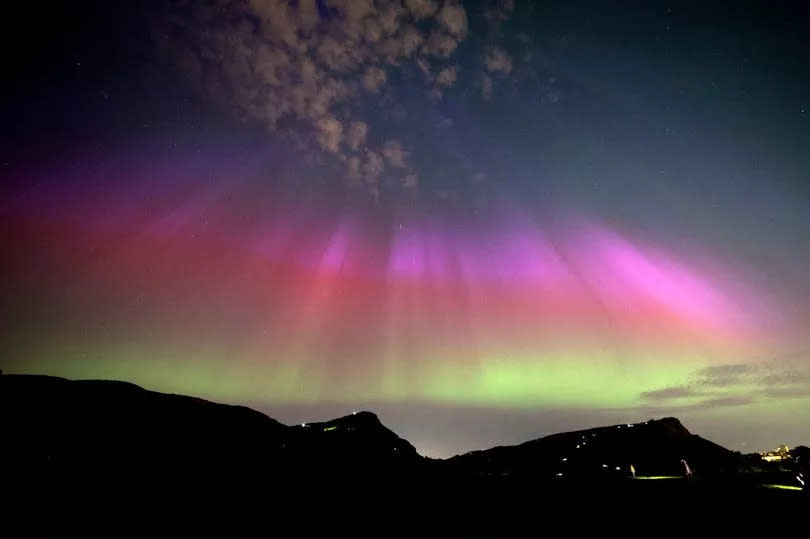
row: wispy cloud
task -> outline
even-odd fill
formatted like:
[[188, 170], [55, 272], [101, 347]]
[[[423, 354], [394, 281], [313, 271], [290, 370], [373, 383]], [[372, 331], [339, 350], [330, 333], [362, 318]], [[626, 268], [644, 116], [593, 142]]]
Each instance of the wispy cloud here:
[[668, 400], [699, 397], [707, 395], [707, 392], [700, 392], [684, 386], [678, 386], [645, 392], [641, 394], [642, 398], [655, 401]]
[[777, 360], [768, 363], [732, 364], [709, 366], [696, 371], [686, 384], [645, 391], [638, 395], [642, 401], [640, 408], [652, 411], [672, 412], [679, 410], [690, 410], [743, 405], [767, 399], [810, 397], [810, 366], [792, 356], [790, 360], [781, 361]]

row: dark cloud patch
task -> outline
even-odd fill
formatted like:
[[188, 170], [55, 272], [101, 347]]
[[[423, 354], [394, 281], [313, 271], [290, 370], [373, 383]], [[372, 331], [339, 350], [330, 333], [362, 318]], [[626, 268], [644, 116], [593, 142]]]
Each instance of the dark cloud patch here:
[[700, 410], [721, 407], [744, 405], [763, 399], [775, 399], [805, 397], [810, 396], [810, 369], [794, 361], [787, 363], [775, 361], [771, 363], [733, 364], [712, 366], [701, 369], [695, 373], [687, 384], [642, 392], [639, 397], [646, 402], [638, 409], [653, 413], [674, 413], [680, 410]]
[[667, 398], [659, 402], [632, 407], [610, 409], [610, 411], [619, 412], [629, 412], [653, 416], [662, 416], [677, 415], [686, 412], [700, 411], [704, 410], [747, 405], [757, 402], [757, 399], [753, 396], [744, 395], [740, 396], [730, 395], [725, 396], [719, 396], [703, 399], [696, 402], [683, 402], [677, 398], [673, 398], [671, 402], [666, 402]]
[[711, 366], [700, 370], [699, 374], [704, 377], [709, 378], [715, 377], [738, 376], [750, 372], [756, 368], [755, 366], [746, 364], [729, 364], [725, 365]]
[[728, 397], [718, 397], [704, 400], [696, 404], [689, 406], [693, 409], [704, 409], [745, 405], [750, 404], [755, 402], [755, 399], [751, 397], [739, 396], [730, 396]]
[[688, 398], [696, 397], [706, 395], [706, 392], [699, 392], [684, 386], [675, 386], [677, 387], [672, 387], [640, 393], [642, 398], [650, 400], [664, 400]]
[[800, 385], [785, 387], [769, 387], [763, 390], [763, 394], [769, 397], [783, 398], [806, 397], [810, 396], [810, 384]]
[[718, 389], [744, 385], [759, 389], [761, 392], [775, 395], [785, 388], [801, 388], [795, 391], [791, 389], [792, 394], [807, 391], [803, 388], [810, 388], [810, 369], [794, 361], [775, 361], [768, 363], [746, 364], [733, 364], [708, 367], [696, 372], [691, 386]]
[[751, 374], [756, 370], [755, 366], [743, 364], [729, 364], [707, 367], [697, 372], [695, 376], [695, 384], [703, 386], [718, 387], [725, 387], [741, 383], [742, 378]]
[[761, 375], [760, 379], [763, 384], [769, 386], [795, 385], [800, 384], [810, 386], [810, 372], [791, 369], [787, 369], [776, 372], [769, 372]]

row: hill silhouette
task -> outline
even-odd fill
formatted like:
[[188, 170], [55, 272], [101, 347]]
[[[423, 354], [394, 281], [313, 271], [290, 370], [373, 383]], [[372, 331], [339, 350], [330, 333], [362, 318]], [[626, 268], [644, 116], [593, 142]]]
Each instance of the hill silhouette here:
[[[288, 426], [250, 408], [220, 404], [197, 398], [149, 391], [130, 383], [113, 381], [73, 381], [48, 376], [4, 375], [0, 377], [0, 411], [2, 418], [3, 509], [28, 536], [262, 536], [293, 533], [297, 536], [344, 534], [453, 536], [526, 532], [540, 520], [545, 531], [590, 517], [576, 526], [617, 526], [616, 511], [632, 511], [634, 522], [665, 519], [673, 526], [687, 526], [681, 515], [710, 504], [715, 518], [724, 502], [737, 511], [761, 510], [764, 503], [786, 512], [807, 502], [802, 493], [765, 491], [736, 474], [741, 456], [691, 433], [675, 418], [556, 434], [517, 445], [472, 452], [445, 460], [426, 459], [409, 443], [384, 426], [373, 412], [360, 412], [329, 421]], [[639, 476], [685, 476], [684, 459], [694, 472], [693, 480], [631, 481], [630, 464]], [[722, 521], [723, 530], [736, 524]]]
[[739, 456], [720, 446], [691, 433], [674, 417], [634, 424], [624, 424], [556, 434], [517, 445], [472, 452], [451, 458], [451, 462], [473, 473], [503, 475], [518, 474], [523, 476], [572, 478], [602, 480], [630, 477], [635, 473], [641, 476], [685, 476], [687, 464], [690, 471], [705, 477], [733, 473], [741, 461]]

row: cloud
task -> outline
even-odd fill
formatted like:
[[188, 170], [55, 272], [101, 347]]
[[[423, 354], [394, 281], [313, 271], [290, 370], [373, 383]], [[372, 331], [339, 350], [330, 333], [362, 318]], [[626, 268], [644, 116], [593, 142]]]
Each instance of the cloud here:
[[319, 119], [317, 123], [318, 130], [318, 141], [322, 148], [336, 154], [339, 150], [342, 137], [343, 129], [342, 125], [337, 119], [332, 116], [327, 116]]
[[510, 18], [515, 8], [515, 4], [513, 0], [499, 0], [495, 6], [485, 11], [485, 18], [490, 25], [496, 30], [499, 30], [501, 24]]
[[452, 36], [446, 33], [436, 29], [434, 29], [430, 34], [428, 39], [422, 49], [424, 53], [442, 58], [447, 58], [453, 53], [458, 45], [458, 40]]
[[383, 147], [383, 154], [386, 160], [390, 165], [395, 167], [404, 168], [407, 166], [405, 161], [408, 154], [403, 148], [401, 143], [396, 140], [388, 140]]
[[326, 2], [327, 5], [336, 9], [350, 21], [358, 21], [372, 14], [374, 10], [374, 0], [331, 0]]
[[737, 384], [741, 382], [741, 378], [755, 371], [755, 367], [751, 365], [741, 364], [729, 364], [727, 365], [722, 365], [706, 367], [697, 372], [695, 376], [695, 384], [704, 386], [723, 387]]
[[[470, 14], [458, 0], [303, 0], [214, 0], [204, 3], [168, 0], [154, 21], [154, 36], [166, 55], [201, 94], [233, 112], [241, 120], [263, 123], [270, 130], [302, 147], [306, 154], [322, 151], [344, 167], [345, 176], [352, 184], [361, 181], [376, 187], [387, 166], [405, 169], [407, 181], [396, 182], [407, 190], [417, 183], [418, 171], [408, 169], [407, 156], [414, 150], [403, 137], [386, 133], [387, 125], [368, 110], [378, 106], [379, 118], [411, 101], [398, 100], [390, 81], [408, 80], [408, 73], [421, 70], [425, 104], [443, 98], [444, 92], [459, 85], [460, 63], [452, 58], [461, 42], [470, 37]], [[512, 71], [511, 55], [489, 41], [488, 53], [469, 56], [485, 63], [470, 69], [472, 85], [485, 69], [504, 76]], [[508, 20], [515, 6], [512, 1], [493, 2], [488, 12], [475, 13], [488, 22]], [[493, 82], [488, 77], [483, 80], [481, 98], [491, 99]]]
[[379, 177], [382, 173], [384, 169], [384, 165], [383, 158], [375, 152], [370, 151], [366, 153], [366, 159], [362, 166], [362, 170], [364, 179], [369, 185], [375, 185]]
[[710, 366], [702, 369], [698, 372], [701, 376], [709, 378], [716, 377], [738, 376], [747, 373], [752, 372], [755, 368], [755, 366], [747, 364], [725, 364], [727, 365]]
[[694, 373], [687, 384], [642, 392], [639, 396], [644, 402], [640, 408], [644, 410], [669, 413], [680, 410], [702, 409], [747, 404], [764, 399], [776, 399], [810, 397], [810, 367], [798, 361], [785, 362], [773, 361], [769, 363], [737, 364], [718, 365], [702, 368]]
[[[703, 391], [684, 386], [674, 386], [662, 389], [644, 392], [640, 395], [643, 399], [655, 402], [652, 406], [659, 411], [668, 410], [690, 410], [742, 405], [754, 402], [753, 397], [749, 396], [721, 395], [710, 391]], [[683, 402], [695, 399], [702, 399], [696, 402]]]
[[363, 75], [362, 83], [365, 89], [374, 93], [378, 92], [381, 86], [386, 82], [387, 76], [384, 70], [375, 66], [369, 66]]
[[605, 411], [617, 411], [626, 412], [631, 411], [635, 413], [646, 414], [653, 416], [669, 416], [687, 412], [746, 405], [757, 402], [755, 398], [747, 396], [726, 396], [702, 399], [696, 402], [685, 402], [681, 401], [645, 403], [638, 406], [623, 408], [606, 409]]
[[430, 17], [435, 14], [439, 4], [434, 0], [405, 0], [405, 5], [415, 20], [418, 21]]
[[401, 38], [401, 55], [403, 56], [410, 57], [419, 47], [425, 40], [424, 35], [416, 28], [412, 26], [407, 26], [403, 32]]
[[504, 50], [499, 47], [490, 47], [486, 53], [485, 62], [485, 66], [489, 72], [507, 75], [512, 71], [512, 59]]
[[366, 153], [366, 158], [361, 167], [363, 179], [367, 188], [374, 199], [377, 200], [380, 194], [379, 183], [379, 179], [384, 169], [384, 165], [383, 158], [375, 152], [370, 151]]
[[810, 368], [803, 370], [789, 367], [784, 369], [770, 371], [761, 375], [761, 381], [765, 384], [771, 386], [790, 385], [801, 384], [810, 386]]
[[698, 392], [683, 386], [675, 386], [677, 387], [672, 387], [640, 393], [642, 398], [652, 400], [665, 400], [689, 398], [706, 395], [706, 392]]
[[407, 174], [403, 179], [403, 185], [405, 189], [412, 190], [417, 190], [419, 183], [418, 176], [415, 174]]
[[720, 397], [704, 400], [698, 403], [686, 406], [690, 409], [704, 409], [747, 405], [755, 402], [755, 398], [747, 397], [728, 396], [730, 397]]
[[379, 12], [378, 20], [383, 32], [387, 35], [391, 35], [397, 32], [402, 27], [404, 20], [408, 13], [406, 9], [398, 2], [389, 2], [384, 4], [380, 7]]
[[437, 15], [436, 18], [439, 23], [449, 34], [461, 39], [465, 37], [468, 29], [467, 24], [467, 17], [466, 12], [463, 7], [453, 0], [447, 0]]
[[362, 55], [359, 51], [342, 41], [338, 41], [334, 36], [326, 35], [315, 50], [315, 55], [319, 64], [326, 65], [332, 70], [338, 72], [347, 72], [357, 69], [363, 60]]
[[361, 121], [352, 121], [349, 125], [346, 135], [346, 143], [349, 149], [353, 151], [357, 151], [364, 145], [368, 131], [368, 125]]
[[810, 385], [796, 385], [798, 386], [780, 387], [769, 387], [763, 390], [763, 394], [772, 397], [782, 398], [805, 397], [810, 397]]
[[436, 77], [436, 83], [441, 86], [450, 87], [455, 83], [457, 76], [458, 70], [458, 66], [448, 66], [439, 71]]
[[354, 155], [349, 157], [346, 161], [346, 166], [347, 176], [351, 186], [356, 186], [360, 183], [362, 179], [361, 166], [361, 160], [358, 155]]

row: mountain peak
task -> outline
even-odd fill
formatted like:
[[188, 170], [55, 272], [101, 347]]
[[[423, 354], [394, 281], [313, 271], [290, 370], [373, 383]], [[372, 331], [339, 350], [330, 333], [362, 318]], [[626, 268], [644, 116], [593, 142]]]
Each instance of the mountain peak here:
[[674, 417], [665, 417], [660, 419], [648, 421], [648, 425], [655, 426], [665, 431], [670, 434], [676, 434], [689, 436], [692, 433], [682, 424], [678, 418]]
[[364, 410], [364, 411], [353, 412], [353, 413], [337, 419], [338, 421], [369, 425], [373, 424], [382, 426], [382, 423], [374, 412]]
[[303, 447], [326, 449], [330, 456], [343, 455], [339, 458], [354, 460], [400, 457], [419, 458], [417, 451], [408, 441], [401, 438], [381, 422], [375, 413], [368, 411], [359, 411], [342, 417], [322, 422], [305, 423], [299, 428], [291, 427], [295, 430], [294, 439], [303, 444]]

